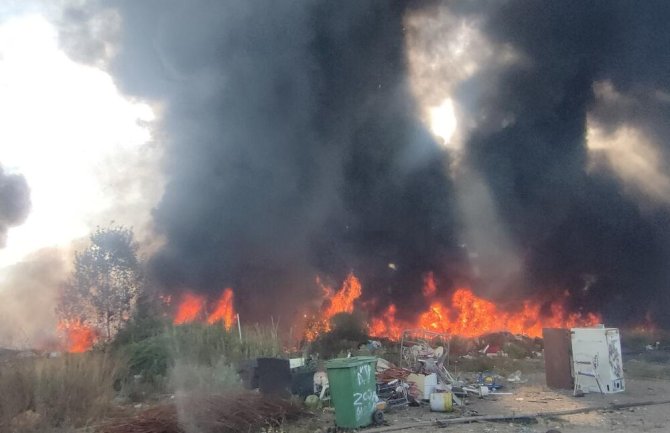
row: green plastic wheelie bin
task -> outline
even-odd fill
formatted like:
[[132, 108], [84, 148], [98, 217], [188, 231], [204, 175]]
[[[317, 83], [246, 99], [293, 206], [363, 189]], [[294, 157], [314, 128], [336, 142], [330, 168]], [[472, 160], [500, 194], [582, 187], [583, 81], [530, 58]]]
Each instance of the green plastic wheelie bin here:
[[376, 358], [368, 356], [344, 358], [334, 359], [326, 363], [331, 399], [335, 409], [336, 425], [341, 428], [357, 428], [370, 425], [374, 421], [378, 422], [381, 414], [376, 411], [377, 406], [376, 383]]

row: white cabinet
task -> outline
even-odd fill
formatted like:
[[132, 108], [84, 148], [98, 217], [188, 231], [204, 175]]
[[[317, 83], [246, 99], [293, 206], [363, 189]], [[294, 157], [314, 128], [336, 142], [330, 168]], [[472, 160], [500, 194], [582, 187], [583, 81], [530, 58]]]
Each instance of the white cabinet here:
[[571, 328], [572, 361], [573, 373], [578, 388], [585, 392], [596, 392], [611, 393], [622, 392], [625, 388], [619, 330], [615, 328]]

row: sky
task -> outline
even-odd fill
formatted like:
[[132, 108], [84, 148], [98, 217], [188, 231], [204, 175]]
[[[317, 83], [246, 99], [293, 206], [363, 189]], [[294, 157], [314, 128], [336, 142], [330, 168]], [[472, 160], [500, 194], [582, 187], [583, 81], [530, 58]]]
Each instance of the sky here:
[[[116, 184], [127, 174], [125, 168], [146, 157], [146, 147], [151, 139], [151, 123], [155, 117], [152, 107], [141, 101], [123, 96], [108, 73], [93, 66], [72, 61], [60, 47], [56, 28], [49, 20], [49, 15], [29, 6], [22, 10], [18, 7], [10, 13], [0, 14], [0, 120], [0, 162], [6, 172], [24, 175], [30, 189], [31, 209], [26, 222], [10, 229], [6, 247], [0, 250], [0, 272], [33, 252], [46, 247], [65, 247], [74, 239], [85, 237], [96, 224], [105, 224], [115, 218]], [[140, 189], [135, 188], [125, 194], [124, 201], [144, 202]], [[144, 220], [149, 218], [150, 206], [143, 206]], [[136, 222], [142, 218], [136, 215], [129, 222]]]

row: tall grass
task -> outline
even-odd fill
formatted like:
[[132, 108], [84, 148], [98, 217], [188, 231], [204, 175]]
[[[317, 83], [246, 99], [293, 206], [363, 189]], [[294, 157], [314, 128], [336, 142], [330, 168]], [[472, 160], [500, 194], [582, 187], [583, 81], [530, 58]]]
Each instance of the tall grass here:
[[234, 362], [259, 357], [286, 357], [276, 328], [256, 326], [244, 327], [241, 340], [237, 330], [226, 330], [223, 326], [196, 324], [174, 326], [168, 329], [166, 334], [169, 338], [172, 355], [175, 359], [187, 359], [210, 365], [219, 362], [222, 357], [230, 362]]
[[47, 431], [54, 428], [79, 427], [87, 425], [103, 416], [110, 410], [115, 394], [113, 384], [119, 362], [106, 354], [98, 353], [65, 355], [61, 357], [48, 359], [44, 358], [15, 360], [0, 364], [0, 432]]
[[276, 327], [251, 326], [243, 328], [241, 340], [237, 329], [227, 330], [220, 324], [209, 325], [200, 323], [177, 325], [165, 324], [159, 333], [141, 340], [126, 344], [118, 348], [124, 355], [126, 368], [123, 372], [123, 395], [132, 401], [141, 401], [165, 394], [170, 394], [180, 391], [222, 391], [239, 387], [240, 380], [236, 373], [236, 365], [241, 361], [258, 357], [286, 357]]

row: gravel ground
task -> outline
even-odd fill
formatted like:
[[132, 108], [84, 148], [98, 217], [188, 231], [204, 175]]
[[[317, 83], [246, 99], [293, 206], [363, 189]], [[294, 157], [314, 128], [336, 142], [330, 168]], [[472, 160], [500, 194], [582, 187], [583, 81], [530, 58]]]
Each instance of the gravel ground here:
[[[511, 384], [506, 386], [504, 391], [514, 393], [510, 396], [498, 396], [481, 399], [471, 399], [466, 410], [476, 412], [481, 415], [504, 415], [541, 412], [549, 412], [605, 405], [609, 403], [626, 403], [640, 401], [670, 399], [670, 381], [628, 378], [626, 385], [626, 391], [618, 394], [610, 394], [603, 397], [598, 394], [589, 394], [580, 398], [573, 397], [571, 392], [550, 390], [544, 384], [544, 375], [535, 373], [528, 376], [529, 382], [525, 384]], [[670, 405], [658, 405], [603, 412], [592, 412], [558, 417], [549, 419], [539, 418], [536, 423], [523, 425], [506, 422], [466, 424], [450, 426], [445, 430], [456, 430], [464, 432], [543, 433], [553, 428], [563, 433], [629, 432], [640, 431], [670, 432]], [[386, 414], [390, 425], [408, 424], [415, 420], [420, 421], [446, 417], [447, 415], [432, 413], [425, 407], [404, 409]], [[405, 431], [412, 432], [426, 432], [435, 431], [435, 426], [426, 428], [413, 428]]]

